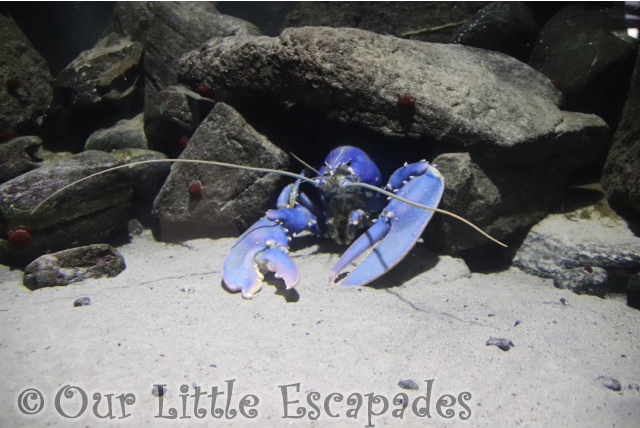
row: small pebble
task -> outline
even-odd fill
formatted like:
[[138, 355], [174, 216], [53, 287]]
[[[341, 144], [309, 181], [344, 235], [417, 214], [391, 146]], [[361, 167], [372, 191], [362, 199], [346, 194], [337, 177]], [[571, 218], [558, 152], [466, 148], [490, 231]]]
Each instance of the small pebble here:
[[595, 380], [601, 383], [605, 387], [614, 391], [620, 391], [622, 387], [621, 386], [620, 382], [616, 379], [608, 376], [600, 376], [595, 379]]
[[127, 222], [127, 226], [129, 234], [133, 236], [136, 236], [142, 234], [144, 230], [144, 227], [138, 219], [132, 219]]
[[414, 390], [418, 390], [419, 388], [418, 384], [413, 380], [411, 379], [403, 379], [398, 382], [398, 386], [405, 389]]
[[486, 342], [486, 346], [494, 345], [504, 351], [508, 351], [510, 348], [515, 346], [511, 340], [504, 338], [496, 338], [492, 337]]
[[76, 299], [73, 304], [74, 307], [85, 306], [91, 305], [91, 298], [87, 296], [85, 296]]

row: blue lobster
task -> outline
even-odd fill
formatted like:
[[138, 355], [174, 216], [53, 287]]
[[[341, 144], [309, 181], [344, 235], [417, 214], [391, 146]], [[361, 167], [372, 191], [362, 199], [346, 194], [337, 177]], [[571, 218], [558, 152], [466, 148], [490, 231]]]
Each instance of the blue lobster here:
[[[31, 211], [32, 215], [58, 194], [81, 182], [112, 171], [136, 165], [166, 162], [200, 164], [278, 174], [295, 178], [295, 182], [286, 186], [278, 197], [277, 208], [268, 212], [240, 236], [225, 261], [223, 268], [223, 278], [228, 290], [242, 292], [243, 297], [249, 299], [261, 289], [263, 277], [261, 269], [269, 270], [284, 281], [287, 289], [291, 289], [299, 282], [300, 274], [288, 254], [290, 240], [304, 230], [320, 236], [329, 236], [341, 244], [351, 244], [332, 269], [330, 279], [335, 280], [349, 264], [361, 256], [365, 257], [359, 265], [339, 283], [346, 285], [364, 285], [384, 274], [402, 260], [415, 244], [434, 213], [438, 212], [457, 219], [501, 246], [507, 246], [468, 220], [454, 213], [438, 208], [444, 188], [443, 178], [436, 168], [424, 160], [398, 168], [391, 176], [385, 188], [379, 188], [382, 178], [379, 169], [361, 149], [344, 145], [330, 152], [316, 177], [309, 178], [304, 175], [266, 168], [237, 165], [218, 161], [187, 159], [155, 159], [132, 162], [103, 170], [77, 180], [58, 189], [46, 197]], [[319, 204], [299, 189], [302, 183], [310, 183], [317, 189], [320, 197]], [[369, 228], [354, 241], [358, 232], [364, 228]]]
[[[344, 145], [331, 151], [314, 179], [303, 180], [312, 183], [318, 190], [321, 203], [317, 203], [299, 189], [304, 177], [298, 179], [284, 188], [277, 200], [277, 208], [269, 211], [240, 236], [226, 259], [223, 268], [223, 280], [230, 291], [241, 291], [243, 297], [249, 299], [262, 288], [263, 275], [261, 269], [274, 272], [276, 277], [284, 280], [286, 289], [291, 289], [299, 282], [300, 273], [288, 253], [291, 239], [305, 230], [319, 236], [328, 235], [340, 244], [351, 244], [332, 269], [329, 280], [334, 280], [350, 263], [360, 256], [370, 252], [359, 265], [340, 282], [344, 285], [364, 285], [384, 274], [404, 258], [414, 245], [433, 215], [433, 211], [413, 206], [401, 200], [402, 198], [433, 207], [438, 207], [444, 188], [443, 178], [434, 166], [425, 161], [403, 165], [391, 175], [385, 189], [400, 197], [389, 200], [382, 194], [364, 186], [379, 186], [382, 181], [381, 173], [373, 161], [361, 149]], [[369, 228], [354, 241], [358, 231]]]

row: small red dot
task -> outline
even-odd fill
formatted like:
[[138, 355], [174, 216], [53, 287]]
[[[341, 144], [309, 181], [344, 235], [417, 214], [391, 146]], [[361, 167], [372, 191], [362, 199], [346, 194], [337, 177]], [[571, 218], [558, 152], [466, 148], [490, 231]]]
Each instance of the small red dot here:
[[397, 100], [397, 104], [398, 108], [403, 109], [414, 109], [415, 107], [416, 102], [416, 98], [411, 95], [412, 94], [406, 93], [404, 94], [399, 96]]
[[196, 91], [200, 96], [206, 97], [210, 96], [211, 90], [212, 90], [211, 86], [206, 83], [203, 82], [198, 85]]
[[192, 180], [188, 186], [188, 190], [190, 197], [197, 199], [203, 198], [202, 197], [202, 184], [200, 180]]
[[182, 135], [179, 139], [179, 143], [182, 147], [186, 147], [188, 144], [190, 140], [186, 135]]
[[7, 235], [7, 239], [10, 245], [14, 247], [22, 247], [26, 245], [30, 242], [31, 238], [31, 227], [22, 225], [16, 227], [10, 231]]
[[591, 266], [587, 265], [585, 267], [584, 265], [584, 270], [589, 273], [593, 273], [593, 268]]

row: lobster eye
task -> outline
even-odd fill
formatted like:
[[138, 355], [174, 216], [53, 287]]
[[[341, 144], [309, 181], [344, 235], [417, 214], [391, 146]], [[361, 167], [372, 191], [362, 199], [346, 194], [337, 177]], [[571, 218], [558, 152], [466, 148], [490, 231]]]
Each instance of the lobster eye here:
[[352, 164], [352, 159], [350, 159], [346, 161], [345, 164], [346, 166], [350, 167]]

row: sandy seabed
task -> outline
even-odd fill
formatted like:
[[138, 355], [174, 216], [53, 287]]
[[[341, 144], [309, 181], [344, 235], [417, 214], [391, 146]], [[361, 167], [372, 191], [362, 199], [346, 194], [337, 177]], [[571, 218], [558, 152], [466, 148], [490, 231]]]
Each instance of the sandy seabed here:
[[[554, 288], [552, 281], [530, 276], [514, 268], [494, 274], [471, 274], [462, 260], [431, 254], [418, 245], [398, 267], [369, 287], [346, 287], [328, 283], [328, 272], [340, 253], [311, 243], [292, 253], [303, 276], [295, 293], [285, 293], [277, 280], [271, 278], [251, 301], [223, 289], [220, 271], [234, 239], [197, 239], [181, 245], [158, 243], [146, 232], [120, 248], [128, 268], [117, 277], [31, 291], [22, 286], [22, 272], [1, 268], [0, 345], [3, 379], [0, 391], [0, 426], [168, 426], [187, 425], [218, 426], [455, 426], [638, 426], [640, 419], [640, 391], [628, 386], [640, 384], [640, 311], [627, 307], [621, 298], [603, 299]], [[515, 345], [508, 352], [485, 344], [490, 337], [506, 338]], [[616, 378], [623, 388], [618, 393], [604, 386], [599, 376]], [[151, 392], [157, 384], [167, 385], [163, 401]], [[73, 307], [75, 298], [90, 296], [91, 306]], [[399, 380], [413, 379], [418, 389], [401, 389]]]

